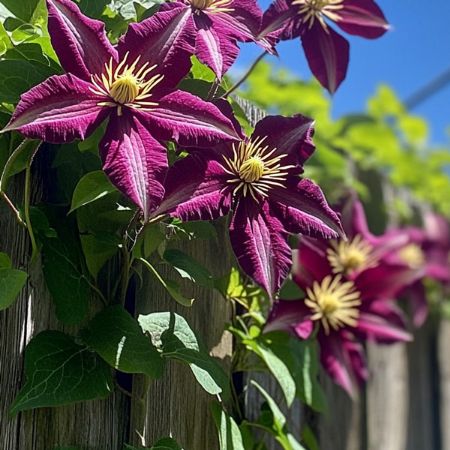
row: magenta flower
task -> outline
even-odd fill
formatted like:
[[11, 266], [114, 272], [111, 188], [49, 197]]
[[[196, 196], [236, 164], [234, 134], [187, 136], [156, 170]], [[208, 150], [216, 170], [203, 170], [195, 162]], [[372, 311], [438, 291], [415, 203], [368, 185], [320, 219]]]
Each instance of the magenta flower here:
[[177, 0], [162, 4], [161, 10], [168, 10], [177, 15], [188, 18], [183, 23], [184, 31], [187, 35], [187, 39], [193, 47], [193, 52], [201, 62], [210, 67], [220, 80], [237, 58], [239, 51], [237, 41], [245, 42], [254, 41], [256, 34], [260, 29], [262, 18], [262, 12], [255, 0]]
[[394, 300], [396, 296], [411, 280], [409, 271], [402, 265], [389, 264], [379, 259], [381, 248], [376, 246], [376, 238], [368, 231], [363, 213], [362, 206], [359, 202], [353, 201], [353, 211], [357, 211], [353, 221], [343, 221], [344, 229], [349, 237], [348, 241], [325, 241], [302, 238], [299, 248], [297, 263], [294, 267], [294, 279], [305, 293], [305, 297], [295, 301], [279, 300], [273, 307], [265, 331], [284, 330], [292, 332], [302, 339], [308, 339], [316, 326], [322, 365], [335, 382], [340, 385], [351, 395], [355, 393], [357, 384], [366, 380], [368, 374], [365, 362], [362, 341], [369, 340], [385, 343], [410, 340], [411, 336], [406, 330], [402, 312], [397, 307]]
[[184, 220], [205, 220], [214, 219], [231, 211], [230, 238], [232, 247], [243, 270], [255, 281], [266, 289], [270, 296], [274, 295], [287, 275], [291, 265], [291, 250], [287, 242], [288, 233], [300, 233], [328, 238], [335, 237], [342, 233], [339, 219], [328, 205], [320, 189], [310, 180], [300, 178], [303, 164], [315, 150], [312, 141], [313, 121], [299, 115], [288, 118], [277, 116], [266, 117], [257, 124], [254, 132], [250, 138], [243, 137], [239, 143], [223, 144], [208, 151], [196, 151], [177, 163], [169, 170], [166, 182], [166, 196], [160, 208], [153, 214], [169, 213]]
[[450, 284], [450, 228], [447, 220], [443, 217], [433, 213], [427, 213], [424, 218], [424, 228], [410, 227], [399, 229], [391, 229], [386, 236], [397, 244], [384, 256], [384, 260], [390, 263], [403, 265], [410, 273], [411, 282], [402, 294], [411, 301], [413, 323], [417, 327], [421, 326], [427, 318], [428, 312], [428, 305], [423, 278], [430, 278], [444, 285]]
[[349, 61], [349, 44], [347, 40], [333, 30], [329, 25], [329, 21], [333, 22], [346, 32], [350, 34], [372, 39], [382, 36], [389, 27], [381, 10], [373, 0], [275, 0], [264, 14], [262, 30], [259, 34], [259, 38], [290, 40], [299, 36], [311, 71], [318, 80], [330, 93], [334, 93], [345, 78]]
[[216, 107], [191, 94], [175, 89], [176, 84], [190, 71], [190, 46], [181, 30], [190, 18], [188, 11], [181, 15], [174, 11], [161, 12], [141, 23], [131, 25], [116, 47], [111, 46], [105, 34], [103, 23], [84, 16], [71, 0], [47, 0], [49, 15], [48, 26], [53, 46], [67, 75], [53, 76], [23, 95], [10, 122], [3, 131], [17, 130], [27, 137], [40, 139], [53, 143], [64, 143], [88, 137], [100, 123], [109, 117], [106, 133], [100, 145], [100, 153], [105, 171], [116, 186], [142, 209], [145, 218], [165, 194], [162, 184], [167, 167], [166, 149], [160, 142], [172, 139], [182, 144], [202, 146], [223, 140], [231, 140], [237, 137], [232, 124]]

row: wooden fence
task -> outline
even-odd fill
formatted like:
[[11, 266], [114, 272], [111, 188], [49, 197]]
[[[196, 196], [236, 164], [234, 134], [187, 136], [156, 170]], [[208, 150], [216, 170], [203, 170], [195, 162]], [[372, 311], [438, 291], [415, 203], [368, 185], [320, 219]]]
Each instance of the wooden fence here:
[[[211, 398], [200, 389], [187, 368], [173, 363], [164, 379], [147, 384], [139, 375], [126, 380], [132, 393], [131, 398], [119, 391], [114, 392], [109, 399], [56, 408], [44, 408], [10, 417], [7, 410], [23, 382], [23, 351], [32, 336], [45, 329], [57, 329], [76, 333], [76, 329], [62, 328], [56, 319], [39, 264], [29, 267], [28, 262], [29, 244], [26, 232], [17, 225], [12, 214], [0, 204], [0, 250], [12, 256], [15, 267], [23, 268], [31, 274], [29, 282], [14, 305], [0, 314], [0, 450], [52, 450], [56, 448], [73, 446], [81, 450], [122, 450], [124, 442], [149, 446], [160, 437], [171, 435], [187, 450], [218, 450], [218, 441], [209, 408]], [[323, 375], [323, 380], [329, 404], [329, 411], [322, 416], [308, 411], [297, 402], [288, 414], [291, 431], [298, 435], [306, 422], [317, 435], [320, 450], [450, 450], [450, 322], [431, 318], [423, 328], [417, 332], [413, 343], [384, 347], [368, 344], [369, 365], [372, 377], [355, 403]], [[190, 310], [176, 306], [158, 283], [146, 274], [135, 292], [138, 314], [173, 309], [184, 316], [198, 333], [211, 351], [226, 363], [233, 346], [231, 335], [221, 332], [232, 313], [223, 298], [199, 287], [195, 294], [198, 300]], [[219, 242], [185, 243], [183, 248], [218, 275], [225, 270], [231, 258], [224, 252], [223, 239], [227, 239], [225, 230], [221, 230]], [[276, 382], [263, 375], [255, 374], [256, 378], [283, 402], [277, 392]], [[34, 202], [38, 202], [42, 195], [40, 180], [45, 172], [41, 167], [35, 175]], [[11, 195], [20, 202], [23, 182], [19, 176], [11, 190]], [[248, 397], [247, 404], [250, 416], [259, 406], [259, 397]], [[268, 449], [278, 449], [277, 444], [267, 441]]]

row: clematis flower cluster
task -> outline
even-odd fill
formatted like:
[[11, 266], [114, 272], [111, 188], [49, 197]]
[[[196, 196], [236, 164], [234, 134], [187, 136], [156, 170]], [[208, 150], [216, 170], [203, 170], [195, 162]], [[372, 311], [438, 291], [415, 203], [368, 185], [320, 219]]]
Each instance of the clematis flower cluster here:
[[185, 33], [180, 32], [180, 24], [189, 19], [172, 11], [161, 12], [144, 22], [131, 25], [116, 47], [112, 46], [106, 36], [103, 23], [84, 16], [72, 0], [47, 0], [49, 33], [54, 48], [67, 74], [59, 76], [52, 76], [23, 95], [10, 122], [3, 131], [17, 130], [27, 137], [54, 143], [65, 143], [88, 137], [104, 120], [108, 119], [105, 135], [99, 146], [104, 170], [118, 188], [141, 208], [146, 218], [153, 207], [159, 203], [164, 193], [163, 182], [168, 165], [166, 151], [161, 142], [171, 139], [183, 145], [195, 144], [207, 146], [213, 142], [238, 138], [231, 122], [218, 108], [189, 93], [175, 88], [190, 70], [190, 46]]
[[231, 212], [230, 235], [231, 245], [242, 268], [251, 278], [266, 289], [270, 296], [276, 293], [289, 272], [291, 265], [291, 251], [287, 241], [288, 233], [301, 233], [310, 236], [332, 238], [343, 234], [338, 216], [328, 205], [319, 187], [309, 180], [300, 178], [305, 161], [312, 155], [314, 148], [312, 141], [313, 123], [311, 119], [299, 115], [293, 117], [269, 116], [258, 122], [252, 135], [246, 138], [240, 129], [241, 139], [237, 142], [221, 144], [207, 151], [194, 149], [190, 155], [176, 163], [169, 171], [166, 182], [166, 195], [155, 215], [167, 213], [183, 220], [210, 220]]
[[364, 341], [371, 340], [385, 344], [411, 340], [411, 336], [406, 329], [405, 318], [396, 301], [398, 294], [416, 278], [416, 274], [403, 264], [386, 261], [385, 257], [392, 249], [393, 241], [384, 236], [376, 237], [369, 232], [361, 203], [353, 196], [342, 209], [343, 225], [349, 240], [335, 240], [327, 241], [302, 238], [298, 249], [297, 262], [293, 271], [294, 280], [304, 292], [304, 297], [297, 300], [281, 300], [275, 303], [270, 315], [266, 331], [283, 330], [293, 333], [301, 339], [308, 339], [316, 329], [322, 365], [331, 378], [351, 395], [355, 395], [358, 385], [367, 379], [368, 374], [363, 345]]
[[389, 28], [382, 11], [373, 0], [275, 0], [264, 14], [262, 28], [259, 34], [259, 38], [271, 41], [274, 46], [278, 40], [290, 40], [300, 37], [304, 52], [310, 68], [313, 74], [317, 79], [330, 93], [334, 93], [345, 78], [349, 62], [349, 42], [330, 26], [330, 21], [347, 33], [370, 39], [380, 38]]
[[391, 250], [384, 255], [384, 260], [390, 263], [403, 265], [411, 273], [412, 282], [402, 291], [402, 296], [408, 299], [412, 309], [413, 323], [416, 327], [420, 327], [426, 319], [428, 314], [428, 304], [424, 282], [427, 278], [435, 281], [443, 286], [448, 286], [450, 282], [450, 227], [448, 222], [444, 217], [428, 211], [424, 216], [424, 228], [412, 227], [390, 229], [386, 235], [386, 240], [392, 241]]
[[[106, 128], [99, 150], [104, 170], [116, 187], [141, 209], [144, 222], [157, 217], [170, 215], [185, 220], [212, 219], [231, 214], [230, 237], [232, 246], [243, 270], [273, 298], [290, 271], [291, 251], [287, 241], [289, 233], [301, 233], [313, 237], [336, 238], [343, 233], [338, 216], [328, 205], [321, 189], [308, 179], [302, 179], [303, 165], [313, 152], [313, 120], [299, 115], [288, 118], [278, 116], [268, 117], [257, 124], [253, 136], [245, 137], [226, 100], [208, 102], [176, 87], [190, 71], [192, 54], [210, 67], [220, 79], [238, 56], [237, 42], [259, 41], [256, 35], [261, 28], [262, 13], [255, 0], [179, 0], [163, 4], [157, 13], [140, 23], [132, 24], [114, 47], [109, 41], [102, 22], [86, 17], [72, 0], [47, 0], [49, 32], [52, 44], [66, 74], [53, 76], [23, 94], [9, 123], [3, 131], [18, 131], [27, 137], [54, 143], [67, 143], [77, 139], [85, 139], [105, 121]], [[169, 168], [166, 148], [169, 141], [189, 151], [189, 155]]]

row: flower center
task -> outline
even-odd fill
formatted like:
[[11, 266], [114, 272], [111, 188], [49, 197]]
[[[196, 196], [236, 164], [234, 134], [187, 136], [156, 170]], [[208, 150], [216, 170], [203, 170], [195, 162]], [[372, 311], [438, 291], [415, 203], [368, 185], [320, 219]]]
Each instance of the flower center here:
[[289, 169], [295, 167], [291, 165], [281, 166], [280, 162], [286, 155], [273, 156], [277, 148], [269, 149], [269, 145], [264, 145], [265, 137], [259, 137], [252, 141], [242, 141], [238, 144], [233, 144], [233, 158], [223, 157], [226, 165], [224, 168], [227, 173], [233, 177], [228, 180], [228, 183], [235, 185], [234, 190], [235, 195], [241, 192], [246, 197], [249, 193], [256, 202], [261, 197], [267, 197], [270, 189], [275, 186], [284, 187], [283, 182], [285, 182]]
[[245, 161], [242, 165], [239, 170], [239, 175], [242, 180], [249, 183], [257, 181], [263, 176], [265, 167], [264, 162], [260, 157], [254, 156]]
[[139, 94], [139, 80], [137, 80], [135, 76], [131, 75], [126, 75], [114, 81], [110, 89], [110, 95], [117, 103], [124, 104], [129, 103], [134, 101]]
[[162, 81], [164, 75], [158, 74], [148, 77], [151, 71], [155, 69], [157, 65], [149, 66], [147, 62], [138, 69], [137, 68], [140, 59], [140, 55], [131, 65], [126, 62], [129, 54], [128, 51], [122, 61], [114, 68], [114, 63], [112, 57], [105, 67], [105, 71], [101, 76], [97, 75], [93, 75], [91, 80], [93, 85], [91, 91], [98, 95], [109, 97], [111, 101], [100, 102], [99, 106], [118, 107], [118, 115], [121, 115], [123, 106], [144, 110], [150, 110], [158, 104], [150, 99], [153, 88]]
[[340, 17], [336, 11], [342, 9], [343, 0], [293, 0], [292, 4], [300, 7], [298, 12], [302, 17], [302, 21], [307, 24], [308, 28], [311, 29], [314, 23], [317, 19], [324, 29], [328, 32], [328, 27], [323, 17], [328, 17], [330, 20], [339, 21]]
[[210, 13], [226, 12], [226, 13], [235, 11], [234, 9], [229, 7], [232, 0], [188, 0], [194, 10], [194, 12], [198, 13], [201, 11], [206, 10]]
[[426, 258], [422, 250], [417, 244], [412, 243], [407, 245], [400, 250], [398, 254], [399, 258], [411, 268], [414, 269], [418, 269], [422, 267], [425, 263]]
[[307, 288], [307, 297], [304, 303], [313, 311], [312, 320], [320, 320], [324, 329], [325, 334], [329, 334], [331, 329], [336, 330], [345, 326], [356, 327], [359, 316], [359, 307], [361, 304], [360, 293], [356, 291], [353, 282], [349, 281], [343, 282], [340, 275], [333, 277], [329, 275], [323, 279], [321, 283], [314, 282], [312, 288]]
[[350, 241], [331, 241], [331, 247], [327, 251], [328, 260], [332, 268], [333, 274], [342, 273], [347, 275], [353, 271], [360, 270], [365, 268], [372, 267], [376, 264], [376, 258], [373, 254], [373, 247], [359, 235], [357, 235]]

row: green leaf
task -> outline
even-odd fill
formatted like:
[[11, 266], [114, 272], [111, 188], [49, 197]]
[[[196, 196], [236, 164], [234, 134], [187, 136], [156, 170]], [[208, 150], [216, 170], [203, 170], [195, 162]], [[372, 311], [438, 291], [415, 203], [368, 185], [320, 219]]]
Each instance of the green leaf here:
[[96, 172], [91, 172], [82, 177], [75, 189], [73, 195], [71, 207], [69, 214], [75, 210], [83, 206], [93, 202], [111, 193], [116, 191], [116, 189], [111, 183], [103, 171], [94, 171]]
[[135, 245], [133, 249], [133, 257], [138, 259], [142, 257], [145, 258], [149, 258], [153, 252], [159, 249], [161, 245], [165, 242], [166, 237], [161, 227], [161, 223], [155, 223], [146, 225], [144, 230], [140, 234], [138, 240]]
[[203, 64], [194, 56], [192, 56], [191, 59], [192, 64], [191, 71], [193, 78], [203, 80], [208, 82], [212, 82], [214, 81], [216, 77], [214, 73], [210, 68]]
[[213, 416], [218, 432], [220, 450], [245, 450], [240, 429], [232, 417], [226, 413], [218, 402], [212, 402], [211, 407]]
[[91, 275], [96, 279], [99, 272], [108, 260], [114, 256], [118, 252], [121, 242], [120, 238], [113, 234], [107, 233], [106, 232], [101, 234], [90, 234], [81, 236], [81, 243], [86, 262], [87, 267]]
[[8, 269], [12, 268], [12, 263], [10, 258], [6, 253], [0, 252], [0, 269]]
[[40, 83], [52, 75], [54, 75], [54, 70], [50, 67], [31, 60], [0, 60], [0, 102], [15, 104], [19, 101], [20, 95], [27, 91], [32, 87]]
[[43, 254], [43, 272], [46, 283], [55, 304], [57, 318], [66, 324], [76, 324], [82, 321], [85, 317], [88, 311], [90, 289], [89, 285], [78, 264], [73, 260], [73, 256], [69, 253], [65, 244], [59, 239], [47, 239], [44, 241]]
[[96, 1], [88, 0], [77, 0], [80, 8], [84, 14], [90, 17], [96, 18], [100, 18], [105, 8], [110, 2], [110, 0], [94, 0]]
[[326, 406], [326, 401], [322, 390], [318, 380], [319, 370], [319, 365], [317, 344], [313, 341], [300, 341], [287, 333], [281, 332], [271, 332], [264, 335], [260, 338], [264, 343], [288, 368], [290, 373], [295, 381], [297, 394], [303, 402], [315, 410], [320, 412], [324, 410]]
[[172, 280], [164, 280], [157, 270], [146, 260], [143, 258], [138, 258], [150, 272], [161, 284], [175, 301], [182, 305], [187, 307], [191, 307], [195, 299], [185, 297], [181, 292], [181, 288], [178, 283]]
[[112, 306], [99, 313], [81, 333], [81, 337], [87, 345], [93, 349], [111, 366], [126, 373], [143, 373], [152, 378], [160, 377], [164, 368], [164, 360], [149, 338], [145, 336], [137, 321], [124, 309], [120, 306]]
[[0, 179], [0, 190], [4, 192], [6, 191], [8, 184], [10, 178], [26, 169], [32, 157], [36, 152], [41, 144], [42, 141], [25, 139], [18, 146], [9, 157], [3, 169]]
[[1, 3], [12, 13], [18, 18], [25, 22], [29, 22], [33, 16], [38, 6], [40, 0], [19, 0], [21, 1], [13, 0], [0, 0], [0, 4]]
[[107, 365], [85, 346], [78, 345], [73, 338], [58, 331], [44, 331], [32, 339], [25, 351], [25, 370], [26, 382], [20, 391], [11, 408], [11, 415], [23, 410], [43, 407], [64, 405], [81, 401], [107, 397], [111, 391], [112, 387], [111, 371]]
[[[6, 309], [13, 303], [25, 284], [28, 276], [26, 272], [10, 268], [0, 268], [0, 310]], [[1, 253], [0, 256], [5, 254]]]
[[201, 348], [195, 335], [184, 318], [176, 313], [163, 312], [139, 316], [138, 321], [142, 329], [151, 336], [153, 343], [163, 352], [163, 356], [181, 361], [187, 363], [190, 367], [195, 377], [201, 386], [210, 394], [215, 395], [222, 393], [224, 397], [229, 396], [228, 379], [222, 368], [219, 365], [206, 351]]
[[286, 419], [284, 415], [281, 411], [276, 403], [270, 395], [255, 381], [251, 380], [250, 382], [254, 387], [258, 389], [265, 399], [266, 400], [273, 415], [275, 429], [281, 433], [286, 423]]
[[210, 272], [203, 266], [191, 257], [178, 249], [169, 249], [164, 252], [163, 257], [180, 275], [183, 278], [189, 279], [192, 282], [208, 288], [213, 288], [214, 284], [214, 280]]
[[270, 371], [281, 387], [285, 397], [288, 406], [291, 406], [295, 398], [296, 390], [296, 385], [293, 376], [288, 368], [281, 358], [280, 359], [262, 339], [247, 339], [242, 342], [263, 360]]

